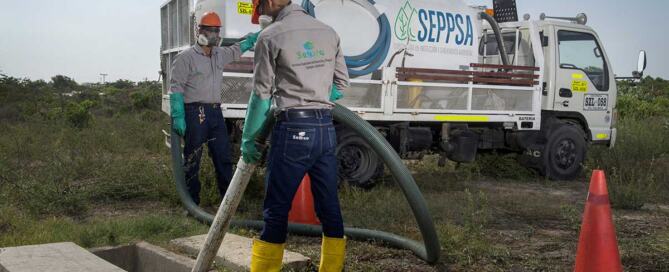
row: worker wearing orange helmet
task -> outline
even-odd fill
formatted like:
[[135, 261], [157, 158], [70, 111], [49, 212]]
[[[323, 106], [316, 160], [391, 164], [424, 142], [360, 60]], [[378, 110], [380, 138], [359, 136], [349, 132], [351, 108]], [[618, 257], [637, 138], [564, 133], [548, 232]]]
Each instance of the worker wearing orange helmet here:
[[239, 61], [243, 53], [254, 47], [258, 34], [250, 34], [242, 41], [228, 47], [221, 47], [221, 18], [214, 12], [206, 12], [200, 19], [196, 36], [196, 44], [178, 54], [172, 66], [172, 71], [170, 81], [170, 99], [172, 123], [172, 127], [175, 133], [184, 138], [184, 166], [189, 193], [195, 203], [199, 204], [200, 183], [199, 178], [200, 159], [205, 142], [206, 143], [216, 172], [217, 184], [220, 195], [224, 196], [232, 176], [231, 148], [229, 142], [227, 129], [221, 108], [221, 94], [223, 79], [223, 67], [234, 61]]

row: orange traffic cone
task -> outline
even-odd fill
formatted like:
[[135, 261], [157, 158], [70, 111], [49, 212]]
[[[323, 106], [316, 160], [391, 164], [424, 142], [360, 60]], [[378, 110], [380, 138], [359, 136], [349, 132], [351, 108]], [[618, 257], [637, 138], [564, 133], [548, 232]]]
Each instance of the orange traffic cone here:
[[602, 271], [611, 272], [622, 271], [622, 267], [617, 244], [615, 229], [613, 223], [611, 210], [605, 176], [604, 172], [600, 170], [595, 170], [592, 176], [583, 218], [576, 258], [575, 272], [593, 272]]
[[289, 222], [304, 224], [319, 225], [320, 223], [316, 216], [314, 205], [313, 195], [311, 190], [311, 186], [310, 177], [307, 175], [305, 175], [300, 186], [297, 191], [292, 203], [292, 207], [289, 213], [289, 217], [288, 218]]

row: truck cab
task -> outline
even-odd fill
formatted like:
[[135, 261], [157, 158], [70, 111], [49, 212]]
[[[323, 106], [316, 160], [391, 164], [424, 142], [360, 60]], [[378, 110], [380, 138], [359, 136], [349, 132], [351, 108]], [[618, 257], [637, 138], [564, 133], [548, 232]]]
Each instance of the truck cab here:
[[[597, 144], [614, 146], [616, 138], [615, 118], [616, 120], [615, 105], [617, 94], [616, 79], [605, 51], [595, 30], [585, 24], [586, 18], [583, 13], [574, 18], [559, 18], [562, 20], [546, 20], [544, 15], [542, 20], [535, 21], [543, 50], [544, 67], [541, 106], [542, 125], [538, 133], [530, 137], [525, 135], [521, 135], [517, 146], [524, 149], [521, 161], [554, 179], [574, 179], [580, 171], [576, 164], [582, 164], [588, 145]], [[513, 65], [530, 66], [537, 65], [534, 54], [530, 52], [531, 42], [527, 37], [531, 21], [527, 20], [522, 22], [510, 22], [500, 24], [506, 51]], [[489, 27], [484, 27], [479, 54], [481, 62], [486, 63], [500, 64], [498, 45]]]
[[[609, 60], [596, 32], [590, 26], [569, 22], [550, 20], [542, 20], [537, 22], [541, 37], [544, 57], [544, 77], [545, 85], [542, 95], [542, 111], [548, 116], [577, 121], [587, 134], [586, 139], [594, 143], [611, 145], [615, 144], [614, 112], [617, 93], [616, 81]], [[534, 56], [527, 49], [531, 47], [529, 39], [525, 38], [528, 34], [527, 22], [501, 24], [505, 46], [512, 63], [516, 65], [535, 66]], [[488, 34], [482, 38], [480, 53], [482, 63], [500, 64], [496, 41], [492, 40], [492, 34]], [[485, 28], [484, 33], [491, 31]]]
[[545, 74], [548, 84], [548, 94], [541, 108], [561, 118], [576, 120], [583, 129], [588, 140], [592, 143], [614, 145], [616, 132], [614, 125], [615, 114], [614, 110], [618, 91], [613, 71], [603, 46], [596, 32], [588, 26], [571, 23], [543, 21], [542, 28], [545, 33], [551, 33], [547, 36], [549, 45], [546, 49], [546, 62], [552, 68]]

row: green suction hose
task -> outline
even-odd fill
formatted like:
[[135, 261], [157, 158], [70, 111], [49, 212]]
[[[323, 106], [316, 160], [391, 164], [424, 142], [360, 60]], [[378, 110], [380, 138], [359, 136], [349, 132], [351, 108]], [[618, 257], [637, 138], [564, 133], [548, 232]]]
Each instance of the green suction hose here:
[[[383, 160], [396, 179], [406, 198], [413, 212], [423, 239], [422, 243], [395, 234], [374, 230], [354, 228], [345, 228], [345, 234], [349, 239], [381, 242], [389, 246], [410, 250], [420, 258], [431, 264], [437, 263], [441, 251], [439, 241], [432, 218], [427, 208], [426, 202], [409, 171], [391, 146], [377, 130], [367, 122], [343, 106], [337, 104], [333, 111], [334, 119], [359, 134]], [[179, 136], [172, 131], [171, 136], [171, 152], [173, 164], [173, 172], [175, 177], [177, 192], [183, 204], [190, 214], [197, 219], [206, 223], [211, 223], [215, 216], [205, 211], [195, 204], [188, 192], [186, 184], [180, 140]], [[299, 235], [319, 237], [323, 234], [321, 226], [290, 223], [288, 227], [288, 232]], [[231, 226], [254, 229], [263, 229], [264, 221], [248, 220], [236, 220], [231, 222]], [[259, 137], [258, 142], [264, 143], [273, 125], [269, 124]], [[269, 120], [272, 124], [275, 120]]]

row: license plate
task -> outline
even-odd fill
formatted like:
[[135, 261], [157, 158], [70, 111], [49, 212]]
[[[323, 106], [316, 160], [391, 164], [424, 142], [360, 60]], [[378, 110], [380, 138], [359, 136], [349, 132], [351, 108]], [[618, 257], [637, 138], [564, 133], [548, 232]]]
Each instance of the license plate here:
[[590, 95], [585, 95], [584, 104], [584, 110], [587, 111], [598, 111], [607, 110], [608, 108], [608, 95], [596, 95], [588, 94]]

